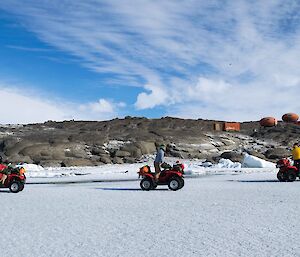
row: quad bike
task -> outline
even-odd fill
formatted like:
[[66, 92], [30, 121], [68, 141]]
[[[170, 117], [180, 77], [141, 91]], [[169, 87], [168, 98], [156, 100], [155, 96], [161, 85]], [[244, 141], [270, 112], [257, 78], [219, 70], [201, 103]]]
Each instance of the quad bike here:
[[183, 165], [178, 163], [172, 167], [172, 166], [165, 163], [161, 165], [163, 169], [159, 177], [158, 181], [155, 180], [155, 173], [152, 173], [149, 166], [147, 165], [142, 167], [138, 173], [140, 178], [141, 176], [142, 178], [140, 185], [141, 189], [147, 191], [155, 189], [158, 185], [168, 185], [169, 189], [173, 191], [175, 191], [181, 189], [184, 185], [184, 176], [183, 178], [184, 171], [184, 167]]
[[[10, 170], [8, 174], [4, 184], [0, 183], [0, 188], [9, 188], [12, 193], [18, 193], [18, 192], [23, 190], [26, 181], [25, 170], [24, 168], [10, 168]], [[3, 174], [3, 173], [0, 172], [0, 179], [2, 178]]]
[[277, 177], [280, 182], [291, 182], [295, 181], [298, 176], [299, 178], [299, 171], [298, 167], [291, 165], [291, 162], [287, 159], [282, 159], [277, 162], [276, 167], [280, 169], [279, 170], [277, 174]]

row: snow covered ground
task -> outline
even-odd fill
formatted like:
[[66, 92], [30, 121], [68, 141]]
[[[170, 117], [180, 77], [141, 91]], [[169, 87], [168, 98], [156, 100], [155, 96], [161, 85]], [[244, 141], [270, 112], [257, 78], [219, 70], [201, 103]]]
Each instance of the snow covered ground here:
[[145, 192], [140, 190], [138, 181], [101, 182], [66, 184], [27, 184], [23, 192], [16, 194], [9, 193], [5, 189], [0, 190], [2, 226], [0, 245], [1, 249], [1, 257], [16, 256], [33, 257], [66, 256], [110, 256], [135, 257], [164, 256], [300, 256], [300, 246], [297, 242], [300, 237], [300, 223], [298, 222], [300, 210], [299, 200], [300, 196], [300, 180], [293, 183], [279, 183], [276, 179], [276, 173], [274, 172], [234, 173], [228, 172], [194, 178], [186, 178], [186, 184], [183, 189], [175, 192], [170, 191], [165, 187], [160, 187], [154, 191]]

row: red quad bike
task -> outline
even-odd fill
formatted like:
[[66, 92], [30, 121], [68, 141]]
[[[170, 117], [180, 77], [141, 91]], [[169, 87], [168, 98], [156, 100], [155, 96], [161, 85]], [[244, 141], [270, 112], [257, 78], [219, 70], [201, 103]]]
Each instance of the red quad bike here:
[[173, 191], [179, 190], [179, 189], [183, 188], [184, 184], [184, 176], [183, 178], [184, 171], [184, 167], [182, 164], [178, 164], [171, 166], [167, 164], [162, 164], [163, 169], [160, 175], [158, 182], [155, 181], [155, 173], [152, 173], [149, 166], [147, 165], [142, 167], [138, 173], [140, 178], [141, 176], [142, 178], [140, 185], [141, 189], [147, 191], [155, 189], [158, 185], [168, 185], [169, 189]]
[[[0, 188], [9, 188], [12, 193], [18, 193], [18, 192], [23, 190], [26, 181], [26, 177], [24, 173], [25, 172], [24, 168], [13, 168], [12, 170], [11, 168], [10, 174], [6, 175], [8, 176], [5, 181], [4, 186], [0, 181]], [[1, 179], [3, 175], [1, 172], [0, 175], [0, 179]]]
[[298, 176], [299, 178], [299, 169], [295, 166], [291, 165], [290, 161], [287, 159], [282, 159], [277, 162], [276, 167], [280, 169], [279, 170], [277, 174], [277, 177], [280, 182], [291, 182], [295, 181]]

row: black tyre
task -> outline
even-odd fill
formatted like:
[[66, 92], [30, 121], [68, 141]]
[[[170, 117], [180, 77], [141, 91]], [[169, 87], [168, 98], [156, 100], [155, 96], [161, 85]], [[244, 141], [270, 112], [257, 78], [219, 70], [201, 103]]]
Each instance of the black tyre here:
[[181, 184], [181, 179], [178, 177], [174, 177], [170, 179], [168, 185], [169, 189], [173, 191], [176, 191], [181, 188], [182, 182]]
[[183, 188], [185, 183], [183, 178], [178, 179], [180, 180], [180, 189]]
[[20, 191], [23, 191], [24, 187], [24, 184], [21, 184]]
[[22, 186], [20, 182], [18, 181], [14, 181], [10, 184], [9, 188], [12, 193], [17, 193], [21, 190]]
[[289, 171], [287, 176], [287, 180], [288, 182], [292, 182], [296, 180], [297, 176], [296, 172], [292, 171]]
[[145, 178], [141, 180], [140, 185], [140, 186], [142, 190], [148, 191], [152, 189], [153, 189], [154, 185], [152, 179], [148, 178]]
[[277, 174], [277, 178], [280, 182], [284, 182], [286, 179], [284, 173], [279, 171]]

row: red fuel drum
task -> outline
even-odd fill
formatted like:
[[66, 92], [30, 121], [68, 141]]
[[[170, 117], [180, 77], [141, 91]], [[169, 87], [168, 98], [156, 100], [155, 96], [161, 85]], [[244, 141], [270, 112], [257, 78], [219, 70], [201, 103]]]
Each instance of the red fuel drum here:
[[273, 117], [264, 117], [266, 118], [262, 118], [260, 121], [260, 125], [264, 127], [272, 127], [277, 125], [277, 119]]
[[299, 117], [297, 114], [293, 113], [287, 113], [282, 116], [282, 120], [285, 122], [293, 123], [298, 122], [296, 121], [300, 118]]

